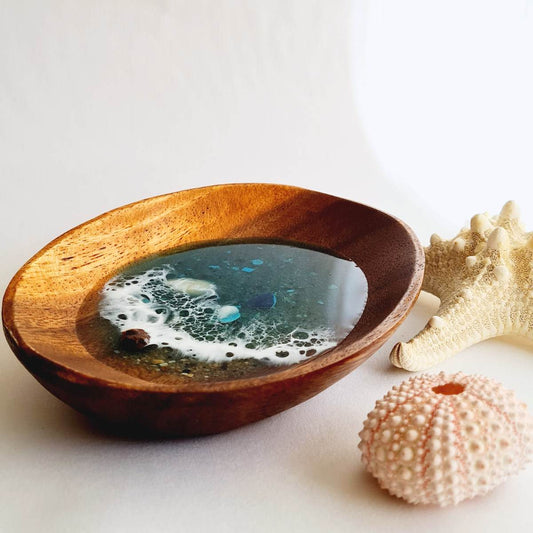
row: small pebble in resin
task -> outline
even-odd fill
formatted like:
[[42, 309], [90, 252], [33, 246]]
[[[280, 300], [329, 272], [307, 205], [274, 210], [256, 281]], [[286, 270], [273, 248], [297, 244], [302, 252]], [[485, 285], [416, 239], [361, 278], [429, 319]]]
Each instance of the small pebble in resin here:
[[235, 306], [230, 305], [226, 305], [219, 308], [217, 313], [218, 319], [221, 323], [229, 323], [234, 321], [240, 318], [240, 313], [239, 309]]
[[127, 350], [132, 351], [139, 351], [146, 347], [150, 341], [150, 336], [145, 330], [141, 329], [129, 329], [120, 333], [120, 342], [123, 347]]
[[533, 421], [527, 412], [527, 407], [500, 384], [483, 376], [461, 374], [447, 375], [441, 373], [436, 375], [421, 375], [407, 380], [387, 393], [369, 414], [359, 435], [363, 464], [378, 481], [381, 487], [413, 504], [436, 504], [444, 506], [486, 493], [523, 468], [532, 459]]
[[213, 294], [214, 296], [216, 288], [215, 285], [208, 281], [189, 278], [181, 278], [177, 279], [167, 279], [166, 283], [175, 290], [188, 295], [188, 296], [195, 297], [205, 296]]
[[276, 298], [275, 294], [271, 293], [263, 293], [265, 294], [260, 294], [248, 300], [245, 304], [246, 307], [254, 309], [269, 309], [273, 308], [276, 304]]

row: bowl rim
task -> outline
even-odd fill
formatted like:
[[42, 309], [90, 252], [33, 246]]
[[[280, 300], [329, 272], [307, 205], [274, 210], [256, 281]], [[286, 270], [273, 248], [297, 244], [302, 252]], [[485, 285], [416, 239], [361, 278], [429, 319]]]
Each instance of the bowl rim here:
[[[60, 370], [62, 379], [75, 383], [83, 383], [101, 387], [143, 392], [168, 394], [213, 393], [244, 390], [295, 379], [344, 363], [348, 360], [361, 358], [365, 359], [373, 353], [370, 349], [372, 345], [389, 336], [405, 319], [414, 305], [421, 290], [425, 261], [424, 250], [414, 231], [404, 222], [396, 217], [371, 206], [323, 192], [291, 185], [257, 182], [244, 182], [211, 185], [181, 190], [145, 198], [111, 209], [77, 225], [59, 235], [43, 247], [25, 262], [10, 281], [3, 296], [2, 309], [2, 319], [4, 332], [9, 344], [17, 357], [27, 367], [25, 360], [21, 357], [21, 353], [34, 357], [52, 367], [56, 373]], [[151, 200], [160, 199], [193, 191], [211, 190], [236, 187], [245, 188], [250, 186], [274, 188], [313, 193], [336, 200], [357, 204], [387, 217], [403, 228], [413, 245], [414, 253], [413, 270], [407, 288], [394, 307], [382, 321], [353, 343], [350, 349], [351, 353], [336, 357], [342, 349], [348, 336], [334, 347], [305, 362], [280, 368], [271, 373], [254, 377], [208, 382], [190, 381], [177, 384], [163, 384], [137, 378], [134, 383], [123, 382], [109, 377], [102, 377], [50, 359], [47, 355], [40, 353], [27, 344], [15, 325], [14, 306], [16, 289], [20, 279], [33, 262], [74, 232], [111, 214], [125, 210]], [[92, 358], [107, 368], [113, 368], [101, 361], [88, 352]], [[120, 373], [131, 378], [129, 374], [116, 370]], [[79, 346], [86, 348], [78, 338]]]

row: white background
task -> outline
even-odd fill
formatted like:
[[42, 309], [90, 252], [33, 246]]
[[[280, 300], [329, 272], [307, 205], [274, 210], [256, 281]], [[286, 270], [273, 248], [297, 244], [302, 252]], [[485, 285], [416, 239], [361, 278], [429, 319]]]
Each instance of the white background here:
[[[495, 213], [508, 198], [519, 201], [527, 227], [533, 230], [533, 2], [524, 0], [372, 1], [324, 0], [187, 0], [35, 1], [5, 0], [0, 5], [0, 287], [2, 291], [21, 264], [58, 234], [111, 208], [149, 196], [214, 183], [256, 181], [295, 184], [370, 204], [408, 221], [425, 244], [435, 230], [449, 238], [477, 211]], [[2, 338], [0, 347], [0, 532], [229, 531], [233, 532], [532, 531], [533, 466], [486, 496], [446, 509], [410, 506], [382, 492], [360, 465], [357, 434], [369, 409], [391, 387], [409, 376], [387, 363], [391, 345], [414, 334], [436, 309], [436, 300], [425, 295], [396, 335], [362, 367], [314, 399], [271, 419], [222, 435], [182, 441], [127, 441], [105, 434], [44, 390], [18, 363]], [[503, 382], [533, 407], [533, 346], [518, 339], [499, 339], [473, 346], [432, 370], [479, 372]]]

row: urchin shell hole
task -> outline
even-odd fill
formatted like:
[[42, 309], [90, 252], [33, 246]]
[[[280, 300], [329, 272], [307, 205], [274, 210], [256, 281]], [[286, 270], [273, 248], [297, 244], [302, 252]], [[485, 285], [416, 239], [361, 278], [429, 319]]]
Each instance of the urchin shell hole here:
[[438, 394], [449, 395], [456, 395], [461, 393], [465, 390], [465, 386], [461, 384], [452, 382], [448, 383], [442, 385], [436, 386], [432, 388], [432, 391]]

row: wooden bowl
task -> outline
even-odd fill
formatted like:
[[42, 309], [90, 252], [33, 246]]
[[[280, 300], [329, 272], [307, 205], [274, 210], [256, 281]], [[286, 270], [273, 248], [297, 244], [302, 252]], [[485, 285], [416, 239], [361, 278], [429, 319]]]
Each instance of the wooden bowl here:
[[[2, 316], [6, 337], [16, 356], [44, 387], [77, 410], [112, 425], [147, 434], [190, 436], [222, 432], [278, 413], [312, 397], [354, 369], [379, 348], [405, 318], [420, 292], [424, 265], [424, 251], [410, 228], [396, 218], [364, 205], [316, 192], [289, 186], [262, 184], [231, 184], [189, 190], [143, 200], [108, 212], [69, 231], [46, 246], [24, 265], [11, 281], [4, 296]], [[78, 334], [78, 326], [86, 317], [87, 301], [95, 298], [103, 284], [126, 265], [155, 254], [168, 252], [184, 245], [224, 239], [290, 240], [329, 250], [353, 260], [363, 269], [369, 284], [368, 302], [362, 317], [350, 334], [335, 348], [305, 362], [259, 377], [213, 382], [187, 382], [171, 385], [151, 382], [120, 371], [100, 361]]]

